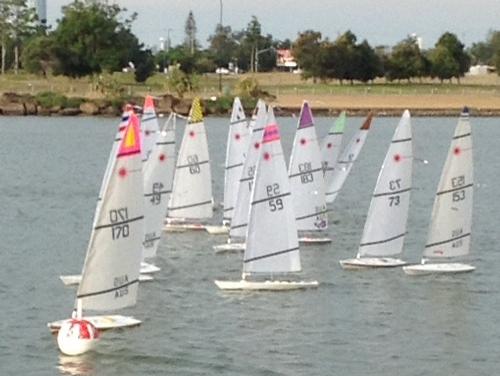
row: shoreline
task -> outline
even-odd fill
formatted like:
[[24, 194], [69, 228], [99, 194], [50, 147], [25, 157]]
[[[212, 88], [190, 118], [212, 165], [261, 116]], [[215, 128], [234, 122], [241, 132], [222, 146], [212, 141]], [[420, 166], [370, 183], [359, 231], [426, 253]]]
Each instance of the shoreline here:
[[[404, 110], [408, 109], [414, 117], [451, 117], [459, 115], [464, 106], [468, 106], [471, 116], [482, 117], [500, 117], [500, 97], [493, 95], [459, 95], [450, 94], [446, 95], [307, 95], [303, 97], [299, 95], [282, 95], [268, 102], [275, 107], [276, 116], [298, 116], [303, 101], [307, 100], [315, 116], [324, 117], [336, 116], [342, 111], [346, 111], [348, 116], [365, 116], [371, 111], [376, 117], [399, 117]], [[65, 107], [60, 105], [42, 106], [32, 95], [22, 95], [14, 93], [3, 93], [0, 97], [0, 116], [88, 116], [115, 117], [121, 115], [121, 105], [126, 99], [120, 100], [90, 99], [80, 98], [78, 103], [73, 103]], [[189, 113], [192, 98], [177, 98], [169, 94], [155, 97], [155, 105], [158, 114], [168, 114], [173, 111], [185, 116]], [[223, 108], [211, 99], [204, 99], [205, 117], [230, 116], [230, 109]], [[142, 104], [142, 97], [128, 99], [135, 103]], [[246, 108], [247, 114], [251, 114], [252, 108]]]

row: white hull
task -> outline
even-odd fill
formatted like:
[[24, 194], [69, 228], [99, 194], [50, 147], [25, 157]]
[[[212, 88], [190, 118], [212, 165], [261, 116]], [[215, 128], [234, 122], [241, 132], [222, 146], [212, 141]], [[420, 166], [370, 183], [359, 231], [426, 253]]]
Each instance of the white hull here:
[[255, 291], [262, 290], [292, 290], [310, 288], [315, 288], [319, 285], [318, 281], [249, 281], [245, 280], [235, 281], [226, 281], [214, 280], [215, 284], [222, 290], [251, 290]]
[[[83, 318], [90, 322], [99, 330], [107, 330], [119, 328], [130, 327], [141, 325], [141, 321], [133, 317], [129, 317], [120, 315], [104, 315], [102, 316], [87, 316]], [[53, 322], [47, 323], [48, 328], [53, 332], [57, 332], [61, 326], [66, 320], [59, 320]]]
[[299, 237], [299, 243], [301, 243], [305, 245], [314, 244], [324, 244], [331, 243], [332, 241], [332, 239], [328, 237], [312, 237], [302, 236], [304, 237]]
[[207, 225], [206, 224], [205, 229], [209, 234], [214, 235], [227, 235], [229, 232], [229, 227], [223, 225], [221, 226], [211, 225]]
[[476, 267], [467, 264], [457, 263], [437, 263], [435, 264], [422, 264], [410, 265], [403, 267], [403, 271], [408, 275], [419, 275], [442, 274], [452, 274], [459, 273], [472, 272]]
[[245, 249], [246, 244], [244, 243], [225, 243], [227, 244], [214, 245], [213, 248], [214, 249], [216, 253], [234, 252], [238, 252], [246, 250]]
[[188, 230], [201, 231], [207, 230], [206, 229], [206, 225], [199, 223], [166, 223], [164, 227], [164, 231], [169, 232], [184, 232]]
[[162, 269], [153, 264], [148, 263], [143, 261], [142, 263], [141, 261], [140, 272], [142, 274], [150, 274], [158, 272]]
[[351, 259], [341, 260], [339, 262], [342, 268], [348, 270], [352, 270], [372, 268], [387, 268], [404, 266], [408, 263], [400, 259], [386, 257], [374, 258], [363, 257], [361, 258], [355, 258]]
[[[64, 285], [66, 286], [79, 285], [82, 278], [82, 276], [80, 275], [61, 275], [60, 278]], [[139, 282], [149, 282], [154, 280], [154, 278], [153, 277], [146, 274], [140, 274], [139, 277]]]

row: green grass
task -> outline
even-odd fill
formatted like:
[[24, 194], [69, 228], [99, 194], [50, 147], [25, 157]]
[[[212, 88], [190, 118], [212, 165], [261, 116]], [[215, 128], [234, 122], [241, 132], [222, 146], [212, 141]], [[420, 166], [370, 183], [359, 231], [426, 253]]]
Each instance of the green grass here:
[[[422, 83], [388, 83], [381, 79], [372, 84], [356, 83], [352, 85], [345, 83], [341, 86], [338, 82], [326, 83], [316, 83], [301, 80], [300, 76], [288, 73], [260, 73], [255, 75], [262, 89], [273, 95], [298, 95], [302, 96], [311, 94], [330, 95], [416, 95], [439, 94], [459, 94], [500, 95], [500, 80], [496, 75], [481, 79], [465, 77], [461, 84], [453, 83], [444, 83], [428, 80]], [[156, 74], [148, 79], [145, 83], [136, 83], [132, 73], [115, 73], [111, 75], [104, 75], [100, 85], [98, 76], [76, 79], [58, 76], [52, 76], [47, 78], [23, 73], [18, 75], [8, 74], [0, 77], [0, 92], [11, 92], [33, 94], [48, 92], [62, 94], [68, 97], [99, 98], [123, 96], [143, 96], [148, 93], [156, 95], [170, 93], [167, 77], [162, 74]], [[199, 95], [206, 98], [219, 95], [219, 79], [220, 77], [224, 95], [231, 95], [239, 80], [249, 75], [238, 76], [230, 75], [205, 74], [198, 78], [199, 88], [193, 93], [187, 93], [186, 96]]]

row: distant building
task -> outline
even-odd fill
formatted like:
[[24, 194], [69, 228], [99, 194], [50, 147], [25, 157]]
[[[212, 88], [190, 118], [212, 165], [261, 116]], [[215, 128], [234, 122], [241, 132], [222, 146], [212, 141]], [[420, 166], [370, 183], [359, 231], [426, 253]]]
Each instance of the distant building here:
[[35, 8], [39, 23], [45, 25], [47, 22], [47, 7], [46, 0], [29, 0], [28, 3], [29, 6]]
[[471, 66], [468, 72], [468, 75], [474, 76], [485, 75], [495, 72], [495, 67], [481, 64]]
[[290, 70], [290, 71], [297, 68], [297, 63], [295, 60], [291, 50], [289, 49], [277, 49], [276, 52], [276, 66], [279, 68], [286, 68]]

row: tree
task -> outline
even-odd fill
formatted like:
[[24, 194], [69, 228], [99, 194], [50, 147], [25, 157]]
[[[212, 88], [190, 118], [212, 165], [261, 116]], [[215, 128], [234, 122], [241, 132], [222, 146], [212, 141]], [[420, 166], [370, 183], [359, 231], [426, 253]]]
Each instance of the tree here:
[[259, 43], [262, 37], [261, 34], [261, 25], [256, 16], [252, 16], [251, 20], [248, 24], [246, 29], [244, 33], [244, 39], [245, 45], [250, 46], [250, 70], [255, 73], [256, 69], [256, 62], [257, 54], [258, 50], [264, 46], [260, 46]]
[[57, 61], [54, 57], [54, 48], [53, 39], [45, 35], [39, 35], [29, 40], [24, 47], [22, 58], [22, 64], [24, 69], [30, 73], [41, 74], [45, 77], [49, 72], [49, 70], [54, 69], [54, 65]]
[[12, 47], [14, 51], [14, 63], [15, 73], [17, 74], [19, 67], [19, 54], [21, 42], [25, 38], [32, 34], [35, 29], [35, 23], [36, 17], [33, 9], [28, 6], [26, 0], [5, 0], [0, 2], [0, 39], [1, 73], [4, 74], [7, 67], [8, 50]]
[[19, 68], [19, 53], [21, 41], [22, 39], [27, 37], [35, 31], [35, 27], [36, 15], [34, 9], [29, 7], [26, 0], [11, 0], [10, 4], [11, 8], [10, 23], [11, 36], [14, 44], [14, 70], [17, 75]]
[[[447, 49], [452, 57], [458, 65], [458, 70], [454, 76], [459, 81], [469, 69], [470, 65], [470, 59], [469, 55], [465, 52], [463, 44], [459, 40], [455, 34], [449, 32], [445, 32], [439, 39], [435, 46], [436, 47], [443, 47]], [[443, 54], [440, 51], [439, 54]]]
[[219, 67], [227, 66], [237, 55], [238, 44], [235, 40], [230, 26], [223, 26], [219, 24], [216, 27], [215, 34], [209, 37], [208, 40], [210, 44], [209, 48], [209, 52], [213, 57], [215, 64]]
[[186, 33], [185, 46], [186, 48], [190, 53], [193, 56], [197, 47], [196, 35], [197, 29], [196, 24], [193, 13], [194, 12], [190, 11], [186, 20], [185, 25], [185, 35]]
[[104, 71], [112, 72], [120, 70], [131, 63], [142, 71], [136, 76], [141, 78], [144, 73], [149, 71], [152, 59], [151, 54], [144, 50], [137, 38], [131, 31], [131, 25], [135, 18], [135, 14], [123, 21], [119, 20], [120, 15], [125, 10], [116, 5], [109, 5], [101, 3], [75, 1], [69, 5], [63, 8], [63, 16], [55, 30], [48, 36], [53, 39], [54, 55], [58, 62], [54, 66], [54, 73], [75, 77], [85, 76]]
[[414, 37], [408, 37], [397, 44], [392, 51], [385, 63], [385, 75], [389, 81], [405, 79], [409, 81], [415, 77], [422, 77], [425, 72], [425, 63], [424, 58], [418, 46]]
[[321, 68], [318, 62], [317, 56], [319, 56], [321, 49], [321, 40], [322, 36], [321, 33], [312, 30], [308, 30], [301, 33], [293, 44], [292, 47], [292, 53], [296, 60], [299, 67], [303, 70], [302, 77], [306, 79], [311, 78], [315, 79], [320, 77], [320, 70]]
[[439, 78], [442, 83], [444, 79], [450, 79], [453, 77], [458, 77], [460, 69], [460, 66], [450, 51], [443, 45], [439, 45], [429, 53], [429, 59], [431, 63], [431, 77], [435, 77]]
[[380, 58], [365, 39], [362, 43], [356, 46], [356, 51], [357, 55], [354, 75], [356, 79], [360, 81], [365, 82], [371, 81], [377, 77], [383, 75], [382, 64]]

